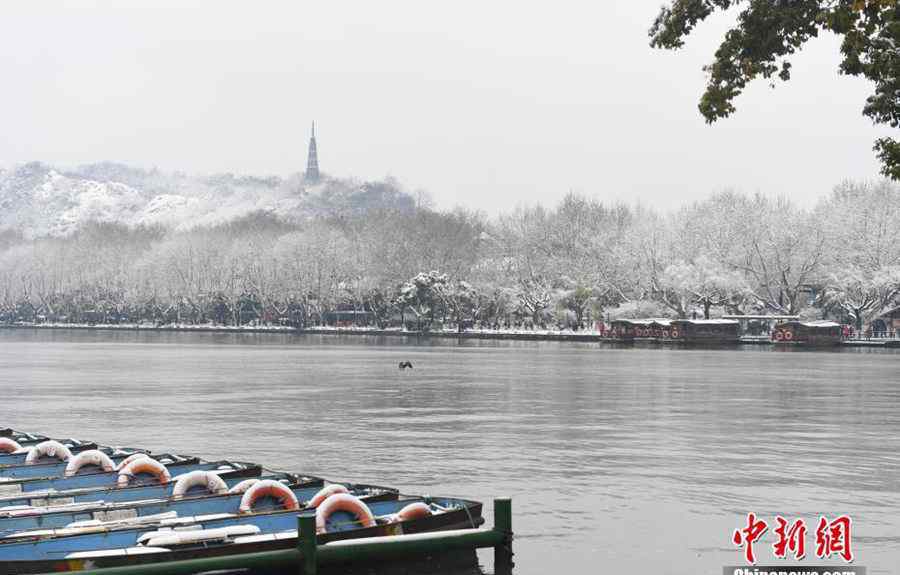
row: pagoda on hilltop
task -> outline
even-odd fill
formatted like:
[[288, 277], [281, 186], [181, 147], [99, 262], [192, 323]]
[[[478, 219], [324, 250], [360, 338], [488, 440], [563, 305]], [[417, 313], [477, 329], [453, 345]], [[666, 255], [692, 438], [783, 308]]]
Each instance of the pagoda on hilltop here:
[[307, 166], [305, 176], [305, 181], [314, 184], [319, 181], [320, 177], [317, 154], [317, 149], [315, 135], [315, 123], [313, 120], [312, 125], [312, 130], [308, 148], [308, 153]]

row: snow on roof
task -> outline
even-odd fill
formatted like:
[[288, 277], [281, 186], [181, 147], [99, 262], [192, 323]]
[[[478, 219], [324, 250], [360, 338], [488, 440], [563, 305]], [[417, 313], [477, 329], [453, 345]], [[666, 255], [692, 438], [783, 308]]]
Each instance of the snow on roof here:
[[728, 319], [686, 319], [684, 320], [675, 320], [677, 321], [687, 323], [694, 325], [736, 325], [740, 323], [736, 320]]
[[616, 321], [625, 322], [637, 325], [650, 325], [654, 323], [667, 326], [673, 321], [666, 318], [651, 318], [631, 319], [627, 319], [623, 318], [621, 319], [613, 320]]
[[782, 322], [785, 324], [793, 324], [800, 325], [806, 327], [821, 328], [825, 328], [840, 327], [840, 324], [835, 322], [829, 321], [817, 320], [815, 321], [794, 321]]

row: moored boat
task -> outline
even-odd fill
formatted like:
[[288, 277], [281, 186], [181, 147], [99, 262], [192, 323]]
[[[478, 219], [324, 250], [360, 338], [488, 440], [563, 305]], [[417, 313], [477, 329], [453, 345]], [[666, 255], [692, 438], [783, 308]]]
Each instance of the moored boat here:
[[[284, 511], [196, 521], [190, 530], [159, 529], [151, 526], [84, 535], [64, 536], [49, 539], [0, 544], [0, 560], [10, 575], [75, 571], [129, 565], [134, 565], [223, 556], [296, 548], [299, 543], [297, 528], [298, 515], [315, 515], [316, 509]], [[362, 526], [357, 516], [344, 511], [335, 512], [327, 522], [327, 529], [316, 537], [319, 543], [375, 536], [421, 533], [430, 531], [476, 527], [483, 523], [481, 503], [453, 498], [405, 498], [391, 501], [376, 501], [366, 506], [376, 519], [374, 525]], [[418, 504], [428, 508], [428, 514], [405, 520], [396, 517], [405, 508]]]
[[[116, 487], [89, 488], [47, 493], [34, 493], [11, 497], [0, 498], [0, 514], [8, 514], [15, 509], [21, 510], [25, 508], [46, 509], [53, 508], [60, 509], [66, 506], [163, 499], [170, 497], [174, 488], [172, 483], [151, 485], [139, 485], [122, 488]], [[218, 476], [223, 479], [230, 489], [249, 478], [269, 479], [291, 483], [324, 484], [324, 479], [314, 477], [282, 472], [267, 472], [257, 465], [252, 465], [241, 469], [217, 471]]]
[[[197, 470], [216, 470], [220, 471], [240, 470], [256, 464], [223, 460], [211, 462], [203, 462], [195, 457], [188, 458], [174, 455], [169, 459], [160, 459], [165, 474], [139, 473], [129, 476], [124, 482], [125, 470], [91, 473], [69, 477], [21, 479], [0, 483], [0, 495], [8, 497], [21, 494], [55, 492], [85, 488], [114, 488], [137, 484], [146, 484], [167, 483], [173, 474], [179, 474]], [[0, 500], [0, 507], [4, 506], [4, 500]]]
[[[167, 518], [206, 516], [217, 514], [239, 515], [247, 488], [228, 488], [223, 480], [221, 484], [225, 490], [221, 493], [211, 493], [206, 489], [189, 491], [184, 497], [172, 496], [162, 499], [115, 502], [89, 502], [67, 506], [13, 510], [6, 516], [0, 515], [0, 544], [8, 542], [12, 539], [26, 537], [51, 537], [77, 534], [78, 531], [107, 530], [132, 524], [151, 523]], [[340, 485], [348, 492], [367, 502], [396, 499], [400, 496], [396, 489], [368, 485], [346, 484], [329, 484]], [[296, 499], [300, 508], [305, 508], [323, 488], [322, 481], [318, 479], [296, 482], [282, 478], [283, 483]], [[264, 497], [253, 503], [252, 510], [257, 513], [281, 509], [279, 502], [273, 497]]]

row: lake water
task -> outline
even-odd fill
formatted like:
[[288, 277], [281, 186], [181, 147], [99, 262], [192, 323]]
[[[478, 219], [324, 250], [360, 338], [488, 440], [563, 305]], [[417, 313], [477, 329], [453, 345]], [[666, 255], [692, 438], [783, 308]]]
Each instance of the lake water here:
[[[868, 567], [870, 574], [895, 573], [900, 565], [900, 353], [889, 351], [780, 352], [768, 347], [719, 350], [615, 348], [598, 344], [424, 340], [315, 336], [0, 330], [0, 426], [208, 457], [256, 461], [274, 468], [399, 487], [406, 492], [462, 496], [485, 500], [488, 525], [492, 497], [512, 496], [517, 574], [570, 573], [637, 573], [720, 574], [724, 565], [740, 565], [742, 555], [730, 540], [751, 510], [773, 525], [756, 549], [759, 564], [773, 564], [774, 516], [807, 520], [807, 565], [815, 564], [815, 531], [818, 516], [851, 515], [855, 564]], [[486, 571], [492, 571], [490, 552], [478, 555]], [[412, 360], [415, 369], [399, 372], [397, 363]]]

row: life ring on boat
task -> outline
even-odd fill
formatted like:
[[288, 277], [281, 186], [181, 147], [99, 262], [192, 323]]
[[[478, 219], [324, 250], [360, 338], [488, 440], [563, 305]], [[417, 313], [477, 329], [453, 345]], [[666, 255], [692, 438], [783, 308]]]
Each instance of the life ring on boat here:
[[661, 333], [662, 337], [665, 338], [669, 338], [670, 334], [671, 333], [667, 330], [663, 330]]
[[151, 457], [146, 453], [137, 453], [130, 455], [121, 461], [115, 468], [116, 471], [121, 470], [134, 461], [141, 459]]
[[76, 475], [81, 468], [88, 465], [93, 465], [99, 467], [105, 472], [110, 472], [114, 470], [115, 464], [108, 455], [98, 450], [87, 450], [76, 455], [69, 460], [64, 473], [67, 478]]
[[0, 440], [0, 453], [13, 453], [22, 449], [22, 447], [19, 443], [14, 440], [10, 438], [2, 437]]
[[261, 480], [257, 478], [250, 478], [252, 479], [247, 479], [240, 482], [235, 485], [228, 490], [228, 494], [241, 494], [245, 492], [253, 485], [259, 482]]
[[210, 471], [196, 470], [176, 477], [172, 493], [172, 497], [184, 497], [190, 489], [196, 486], [203, 486], [210, 494], [219, 494], [227, 492], [228, 488], [226, 482], [217, 474]]
[[415, 502], [403, 507], [396, 515], [396, 521], [407, 521], [431, 516], [432, 512], [429, 506], [422, 502]]
[[779, 330], [774, 332], [773, 337], [776, 341], [783, 341], [784, 337], [784, 332], [783, 332]]
[[58, 441], [53, 440], [49, 440], [40, 443], [32, 447], [26, 456], [25, 463], [29, 465], [37, 463], [42, 457], [54, 457], [62, 461], [66, 461], [70, 459], [72, 455], [69, 449]]
[[306, 508], [311, 508], [318, 507], [324, 500], [333, 495], [340, 493], [349, 493], [349, 490], [343, 484], [331, 484], [324, 487], [311, 498], [306, 504]]
[[338, 511], [345, 511], [354, 514], [358, 522], [364, 527], [372, 527], [376, 525], [375, 519], [371, 511], [360, 499], [350, 494], [335, 494], [325, 500], [316, 510], [316, 529], [317, 533], [325, 533], [327, 530], [327, 519], [334, 513]]
[[288, 510], [294, 510], [299, 509], [299, 502], [291, 489], [281, 482], [274, 480], [260, 480], [245, 491], [240, 502], [239, 513], [244, 514], [252, 512], [253, 505], [260, 499], [267, 496], [279, 499], [283, 509]]
[[679, 332], [678, 330], [673, 328], [669, 333], [672, 339], [673, 338], [674, 339], [679, 337]]
[[129, 464], [119, 471], [117, 482], [118, 487], [127, 487], [131, 479], [140, 473], [148, 473], [154, 475], [161, 484], [165, 484], [171, 481], [171, 475], [165, 465], [149, 457], [132, 460]]
[[793, 332], [790, 330], [785, 330], [784, 332], [784, 336], [783, 336], [785, 341], [791, 341], [793, 338]]

